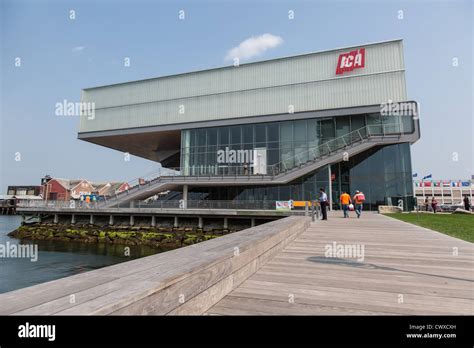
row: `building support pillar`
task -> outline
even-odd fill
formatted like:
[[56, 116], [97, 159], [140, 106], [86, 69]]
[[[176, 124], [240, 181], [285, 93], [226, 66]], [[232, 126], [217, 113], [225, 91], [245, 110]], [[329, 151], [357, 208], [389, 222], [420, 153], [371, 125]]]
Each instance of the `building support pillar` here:
[[255, 218], [251, 218], [251, 227], [255, 227]]
[[114, 225], [114, 217], [115, 216], [111, 215], [109, 217], [109, 224], [110, 226]]
[[174, 216], [174, 228], [178, 228], [179, 224], [179, 221], [178, 216]]
[[76, 218], [75, 214], [72, 214], [71, 217], [71, 223], [73, 226], [76, 222]]
[[94, 215], [91, 214], [90, 216], [90, 220], [89, 224], [92, 225], [94, 224]]
[[130, 224], [129, 222], [130, 226], [134, 226], [134, 216], [132, 215], [130, 215]]
[[201, 229], [203, 228], [203, 219], [202, 217], [198, 217], [198, 228]]
[[183, 208], [186, 209], [187, 209], [187, 205], [188, 191], [188, 185], [183, 185]]
[[54, 221], [53, 219], [54, 224], [57, 224], [58, 222], [58, 214], [54, 214]]
[[228, 229], [228, 219], [229, 218], [225, 217], [224, 218], [223, 228], [226, 230]]
[[331, 170], [331, 166], [329, 163], [328, 168], [328, 195], [328, 200], [330, 204], [328, 205], [329, 209], [329, 211], [332, 211], [332, 206], [333, 202], [332, 197], [332, 182], [331, 177], [332, 175]]
[[156, 227], [156, 216], [153, 215], [151, 218], [151, 227]]

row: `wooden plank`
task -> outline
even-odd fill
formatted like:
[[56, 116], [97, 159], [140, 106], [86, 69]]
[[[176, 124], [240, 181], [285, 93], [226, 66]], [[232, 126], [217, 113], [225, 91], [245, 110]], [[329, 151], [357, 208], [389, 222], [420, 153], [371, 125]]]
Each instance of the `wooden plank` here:
[[[245, 314], [312, 314], [371, 313], [451, 315], [472, 315], [474, 306], [474, 244], [381, 215], [365, 213], [361, 219], [347, 219], [331, 216], [328, 221], [314, 223], [260, 269], [210, 309], [206, 313], [220, 315]], [[364, 260], [359, 262], [353, 259], [343, 260], [325, 257], [325, 246], [334, 242], [338, 244], [364, 244]], [[293, 294], [300, 307], [287, 305], [289, 294]], [[453, 255], [453, 247], [457, 247], [458, 255]], [[399, 295], [403, 295], [403, 302], [399, 303]]]
[[[20, 290], [0, 295], [0, 311], [4, 314], [110, 314], [166, 314], [183, 305], [182, 313], [190, 313], [194, 310], [205, 311], [219, 299], [250, 276], [269, 259], [284, 248], [296, 235], [305, 230], [309, 223], [309, 218], [290, 217], [198, 244], [164, 253], [112, 266]], [[70, 302], [70, 295], [74, 295], [76, 301]], [[185, 299], [184, 304], [180, 301], [181, 297]], [[236, 255], [235, 248], [239, 251]]]
[[213, 314], [236, 315], [234, 314], [243, 315], [390, 315], [391, 313], [369, 311], [355, 310], [348, 308], [307, 304], [293, 303], [269, 300], [260, 298], [258, 299], [252, 299], [228, 295], [216, 305], [207, 312]]

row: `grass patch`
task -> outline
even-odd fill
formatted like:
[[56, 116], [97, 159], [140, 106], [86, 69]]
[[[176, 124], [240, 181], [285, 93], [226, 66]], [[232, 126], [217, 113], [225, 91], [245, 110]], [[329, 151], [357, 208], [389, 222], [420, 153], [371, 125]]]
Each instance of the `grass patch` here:
[[444, 234], [470, 242], [474, 242], [474, 215], [452, 214], [432, 214], [400, 213], [385, 214], [384, 215], [430, 229], [440, 232]]

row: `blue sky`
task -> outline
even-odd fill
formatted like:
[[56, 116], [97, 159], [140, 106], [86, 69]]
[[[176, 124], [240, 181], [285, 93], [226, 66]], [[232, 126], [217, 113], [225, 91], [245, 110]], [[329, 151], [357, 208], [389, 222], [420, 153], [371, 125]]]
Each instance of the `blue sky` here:
[[[82, 88], [160, 76], [231, 64], [224, 59], [228, 51], [250, 37], [268, 33], [283, 38], [283, 43], [248, 61], [252, 61], [398, 38], [404, 38], [405, 57], [408, 97], [421, 103], [421, 140], [412, 147], [413, 171], [423, 175], [432, 173], [434, 178], [468, 178], [474, 173], [473, 156], [473, 7], [470, 1], [220, 1], [18, 1], [1, 0], [1, 162], [0, 193], [4, 193], [8, 184], [39, 184], [40, 178], [46, 174], [58, 177], [73, 178], [81, 177], [101, 181], [130, 179], [155, 170], [157, 163], [135, 157], [129, 162], [123, 161], [123, 153], [77, 140], [78, 117], [55, 116], [55, 104], [64, 100], [79, 101]], [[130, 57], [131, 67], [123, 67], [123, 57]], [[69, 10], [75, 10], [76, 20], [69, 19]], [[294, 20], [287, 19], [289, 9], [295, 12]], [[21, 57], [21, 67], [15, 67], [15, 57]], [[180, 9], [185, 11], [185, 20], [178, 19]], [[453, 67], [453, 57], [458, 58], [459, 66]], [[404, 18], [398, 19], [400, 9]]]

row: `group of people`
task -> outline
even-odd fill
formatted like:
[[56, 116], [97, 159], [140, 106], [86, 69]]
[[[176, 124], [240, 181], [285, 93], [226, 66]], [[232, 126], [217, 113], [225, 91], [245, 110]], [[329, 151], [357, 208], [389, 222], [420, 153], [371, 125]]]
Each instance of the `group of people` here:
[[340, 203], [344, 214], [344, 218], [349, 218], [349, 211], [350, 211], [352, 207], [356, 212], [357, 218], [360, 218], [362, 212], [363, 206], [364, 200], [365, 202], [365, 197], [364, 193], [363, 193], [358, 190], [356, 190], [354, 195], [351, 200], [351, 196], [347, 193], [343, 191], [340, 197]]
[[[347, 192], [342, 192], [340, 199], [341, 206], [344, 213], [344, 219], [349, 217], [350, 206], [353, 205], [355, 211], [358, 219], [361, 216], [363, 208], [363, 204], [365, 200], [365, 196], [363, 192], [356, 190], [354, 195], [352, 198]], [[322, 220], [327, 220], [327, 208], [329, 205], [328, 197], [323, 188], [320, 188], [319, 201], [321, 209], [322, 216]]]
[[[434, 213], [438, 212], [437, 211], [438, 202], [437, 201], [434, 196], [431, 199], [431, 204], [428, 197], [426, 197], [424, 202], [425, 210], [425, 211], [429, 211], [430, 204], [433, 212]], [[463, 201], [464, 209], [468, 211], [471, 211], [471, 203], [468, 195], [465, 195]]]
[[[431, 208], [434, 214], [435, 212], [436, 214], [437, 210], [438, 202], [437, 201], [434, 196], [433, 198], [432, 196], [431, 201]], [[430, 203], [428, 197], [426, 197], [424, 203], [425, 207], [425, 211], [429, 211]]]

